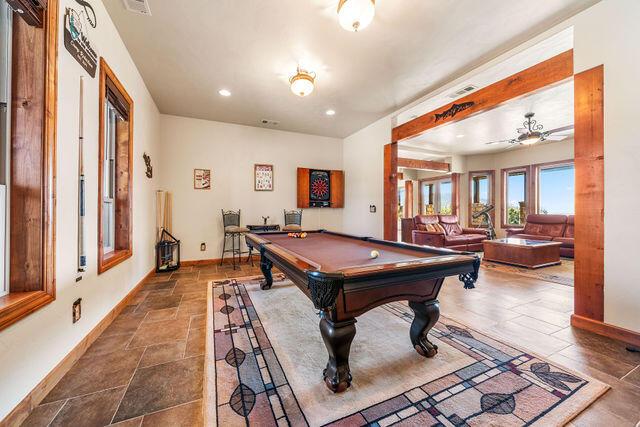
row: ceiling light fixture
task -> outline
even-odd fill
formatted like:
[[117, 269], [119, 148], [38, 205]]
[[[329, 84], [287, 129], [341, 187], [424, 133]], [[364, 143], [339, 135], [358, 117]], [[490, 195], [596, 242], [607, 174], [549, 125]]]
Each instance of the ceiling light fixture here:
[[221, 89], [218, 92], [220, 96], [227, 97], [231, 96], [231, 92], [229, 90], [225, 89]]
[[304, 70], [298, 67], [297, 72], [294, 76], [290, 78], [290, 83], [292, 92], [300, 97], [304, 97], [308, 95], [313, 92], [316, 75], [315, 73]]
[[466, 136], [464, 134], [460, 134], [455, 136], [458, 138], [463, 138]]
[[368, 26], [372, 21], [375, 15], [375, 0], [340, 0], [337, 11], [339, 19], [339, 23], [345, 30], [355, 32], [362, 30]]
[[326, 115], [330, 116], [334, 116], [336, 114], [335, 110], [330, 109], [326, 111]]

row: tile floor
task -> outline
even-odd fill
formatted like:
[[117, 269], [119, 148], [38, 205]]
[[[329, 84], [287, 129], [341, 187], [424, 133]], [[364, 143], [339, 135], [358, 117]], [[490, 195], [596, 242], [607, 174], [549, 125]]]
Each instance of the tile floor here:
[[[202, 426], [202, 395], [206, 286], [209, 280], [260, 274], [259, 268], [243, 264], [240, 270], [232, 270], [230, 266], [185, 267], [170, 275], [157, 275], [149, 280], [127, 308], [113, 322], [25, 421], [24, 426], [102, 426], [113, 424], [124, 426]], [[488, 332], [506, 341], [529, 349], [556, 362], [592, 376], [611, 385], [612, 389], [572, 422], [573, 426], [592, 426], [597, 425], [634, 426], [640, 419], [640, 353], [627, 352], [623, 343], [574, 329], [569, 325], [573, 288], [548, 282], [491, 271], [482, 271], [476, 291], [465, 291], [454, 278], [448, 279], [440, 296], [442, 313], [479, 330]]]

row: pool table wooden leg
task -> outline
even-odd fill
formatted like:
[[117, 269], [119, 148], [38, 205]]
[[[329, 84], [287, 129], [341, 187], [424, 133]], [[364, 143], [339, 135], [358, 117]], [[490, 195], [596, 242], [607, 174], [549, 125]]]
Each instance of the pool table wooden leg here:
[[425, 357], [433, 357], [437, 354], [438, 346], [432, 343], [428, 339], [427, 334], [436, 323], [440, 315], [439, 302], [436, 300], [425, 302], [416, 302], [410, 301], [409, 305], [415, 314], [415, 316], [410, 328], [410, 335], [411, 341], [416, 351], [421, 355]]
[[271, 272], [273, 264], [272, 261], [267, 258], [264, 254], [261, 254], [260, 267], [263, 274], [266, 280], [260, 285], [262, 290], [267, 290], [271, 288], [273, 283], [272, 272]]
[[321, 334], [329, 355], [329, 360], [323, 374], [325, 383], [328, 388], [335, 393], [339, 393], [345, 391], [351, 384], [352, 377], [350, 373], [349, 362], [350, 347], [356, 333], [355, 324], [357, 320], [353, 319], [335, 323], [323, 316], [319, 323]]

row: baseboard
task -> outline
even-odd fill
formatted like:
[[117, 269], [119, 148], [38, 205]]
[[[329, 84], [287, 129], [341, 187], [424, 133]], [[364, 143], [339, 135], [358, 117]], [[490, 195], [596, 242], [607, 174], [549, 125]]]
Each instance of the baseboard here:
[[47, 375], [0, 423], [0, 427], [21, 425], [35, 407], [39, 405], [44, 398], [53, 388], [58, 382], [71, 368], [74, 364], [129, 303], [138, 292], [147, 279], [155, 273], [155, 269], [152, 269], [88, 334], [69, 352], [65, 358], [54, 367]]
[[[220, 258], [213, 258], [211, 259], [192, 260], [180, 261], [181, 266], [203, 266], [215, 264], [220, 264], [221, 260]], [[231, 264], [233, 260], [229, 257], [226, 257], [223, 262], [225, 264]], [[253, 254], [252, 257], [255, 260], [259, 260], [260, 256], [259, 254]], [[242, 262], [245, 262], [246, 258], [244, 255], [242, 258]]]
[[640, 332], [636, 332], [616, 326], [605, 323], [601, 321], [595, 320], [579, 315], [573, 314], [571, 317], [571, 325], [577, 328], [589, 331], [597, 334], [628, 343], [634, 346], [640, 347]]

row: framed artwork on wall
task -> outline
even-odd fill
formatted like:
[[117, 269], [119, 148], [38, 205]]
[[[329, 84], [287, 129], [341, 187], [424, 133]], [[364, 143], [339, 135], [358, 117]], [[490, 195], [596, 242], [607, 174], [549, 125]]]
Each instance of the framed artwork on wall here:
[[209, 190], [211, 187], [211, 171], [208, 169], [194, 169], [194, 189], [201, 190]]
[[254, 191], [273, 191], [273, 182], [274, 176], [273, 169], [273, 165], [261, 164], [254, 164]]

